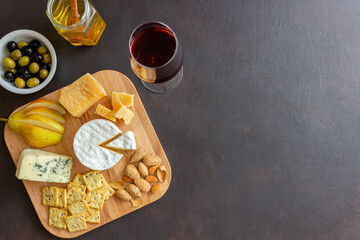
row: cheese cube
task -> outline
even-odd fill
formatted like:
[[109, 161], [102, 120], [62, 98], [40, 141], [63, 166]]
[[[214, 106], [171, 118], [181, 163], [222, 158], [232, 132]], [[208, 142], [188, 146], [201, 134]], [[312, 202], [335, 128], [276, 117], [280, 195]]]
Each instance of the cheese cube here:
[[130, 94], [125, 92], [112, 92], [112, 103], [113, 111], [115, 112], [119, 111], [123, 104], [126, 107], [130, 107], [134, 105], [134, 94]]
[[80, 117], [91, 107], [100, 100], [107, 95], [105, 91], [99, 83], [91, 74], [87, 73], [71, 84], [61, 89], [58, 98], [59, 102], [75, 117]]
[[116, 115], [115, 113], [116, 118], [121, 119], [123, 119], [125, 124], [128, 125], [129, 125], [131, 121], [134, 116], [134, 113], [126, 107], [120, 103], [121, 107], [116, 113]]
[[67, 183], [70, 179], [71, 170], [73, 163], [72, 157], [57, 154], [33, 149], [26, 149], [21, 153], [17, 168], [16, 175], [17, 178], [27, 180], [45, 182]]
[[116, 120], [115, 113], [111, 110], [104, 106], [100, 104], [98, 104], [96, 108], [95, 113], [96, 114], [103, 117], [108, 119], [114, 122], [116, 122]]

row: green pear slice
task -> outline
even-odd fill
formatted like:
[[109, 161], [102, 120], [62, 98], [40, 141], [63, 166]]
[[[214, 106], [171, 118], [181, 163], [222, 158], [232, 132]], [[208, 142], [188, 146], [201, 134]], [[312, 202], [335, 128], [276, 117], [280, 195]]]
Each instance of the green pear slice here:
[[63, 126], [54, 120], [48, 117], [42, 115], [36, 114], [31, 114], [24, 116], [24, 115], [19, 119], [14, 119], [13, 121], [20, 123], [31, 125], [42, 128], [59, 133], [59, 134], [63, 134], [65, 129]]
[[56, 144], [60, 142], [62, 138], [62, 134], [35, 126], [22, 123], [20, 123], [14, 120], [21, 116], [22, 114], [15, 113], [8, 121], [8, 124], [11, 129], [22, 137], [27, 144], [33, 147], [40, 148], [45, 147]]
[[50, 118], [58, 122], [59, 123], [63, 124], [65, 123], [65, 119], [58, 111], [45, 107], [32, 107], [23, 111], [24, 116], [26, 116], [32, 114], [37, 114], [45, 116]]
[[58, 103], [54, 101], [47, 99], [37, 99], [30, 103], [25, 109], [27, 109], [35, 107], [46, 107], [57, 111], [61, 114], [64, 115], [66, 114], [66, 110]]

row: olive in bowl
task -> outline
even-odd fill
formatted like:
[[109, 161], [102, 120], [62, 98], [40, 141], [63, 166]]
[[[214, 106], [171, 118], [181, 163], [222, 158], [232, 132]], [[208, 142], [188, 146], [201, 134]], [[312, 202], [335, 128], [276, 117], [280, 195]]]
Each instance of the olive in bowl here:
[[46, 37], [32, 30], [18, 30], [9, 33], [0, 39], [0, 58], [1, 62], [0, 71], [0, 85], [10, 91], [19, 94], [28, 94], [36, 92], [45, 87], [51, 80], [54, 76], [57, 64], [56, 54], [53, 47]]

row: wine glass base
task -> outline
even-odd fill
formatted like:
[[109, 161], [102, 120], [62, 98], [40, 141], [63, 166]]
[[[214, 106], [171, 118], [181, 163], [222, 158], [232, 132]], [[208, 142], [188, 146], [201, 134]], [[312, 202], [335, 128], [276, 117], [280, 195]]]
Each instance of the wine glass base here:
[[169, 92], [175, 89], [180, 83], [182, 79], [183, 75], [183, 67], [181, 67], [181, 69], [177, 75], [175, 77], [168, 81], [163, 83], [149, 83], [142, 80], [141, 81], [142, 84], [149, 90], [155, 93], [164, 93]]

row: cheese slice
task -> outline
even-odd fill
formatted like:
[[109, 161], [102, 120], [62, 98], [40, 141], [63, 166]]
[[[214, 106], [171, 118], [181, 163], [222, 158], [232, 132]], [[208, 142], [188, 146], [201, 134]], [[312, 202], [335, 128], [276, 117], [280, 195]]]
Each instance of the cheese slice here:
[[58, 98], [59, 102], [75, 117], [80, 117], [91, 107], [101, 99], [107, 95], [105, 91], [96, 79], [91, 75], [87, 73], [71, 84], [61, 89]]
[[121, 107], [115, 114], [116, 118], [121, 119], [123, 119], [125, 124], [128, 125], [129, 125], [134, 116], [134, 113], [126, 107], [120, 103]]
[[136, 142], [134, 134], [132, 131], [129, 131], [121, 135], [113, 141], [106, 145], [106, 147], [111, 147], [116, 149], [127, 150], [136, 150]]
[[45, 182], [67, 183], [70, 179], [71, 170], [73, 163], [72, 157], [33, 149], [26, 149], [21, 152], [16, 173], [16, 177], [20, 179], [27, 180]]
[[122, 107], [122, 105], [126, 107], [130, 107], [134, 105], [134, 94], [130, 94], [125, 92], [112, 92], [112, 103], [113, 111], [116, 112]]
[[107, 120], [101, 119], [96, 119], [91, 121], [90, 121], [81, 126], [75, 135], [73, 145], [75, 154], [81, 163], [85, 166], [93, 170], [103, 170], [108, 169], [112, 167], [122, 158], [123, 154], [117, 153], [99, 146], [100, 145], [120, 133], [122, 132], [116, 125], [111, 122]]

